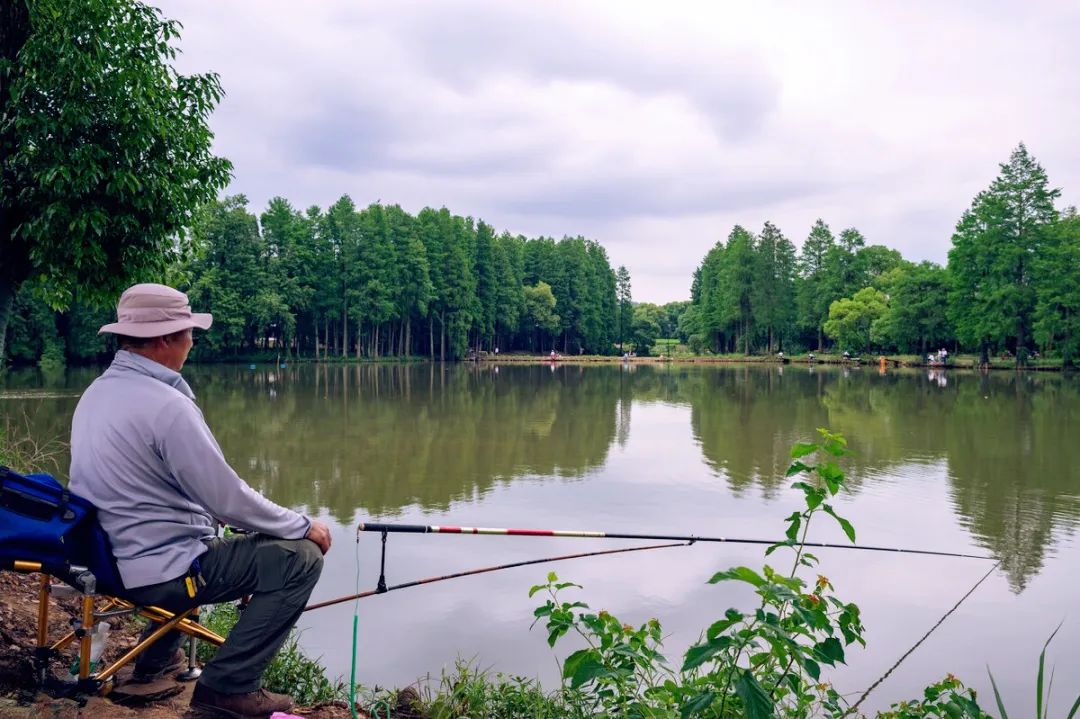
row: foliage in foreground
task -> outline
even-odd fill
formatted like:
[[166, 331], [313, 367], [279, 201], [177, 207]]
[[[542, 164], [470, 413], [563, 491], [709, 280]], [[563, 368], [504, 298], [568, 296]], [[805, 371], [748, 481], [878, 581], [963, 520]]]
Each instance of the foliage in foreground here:
[[[804, 508], [787, 517], [786, 539], [768, 548], [766, 555], [785, 548], [793, 553], [790, 571], [779, 571], [766, 564], [760, 572], [743, 566], [716, 573], [709, 583], [736, 582], [747, 585], [756, 594], [758, 607], [751, 611], [728, 609], [687, 651], [677, 669], [662, 654], [662, 629], [656, 618], [634, 628], [606, 612], [592, 613], [584, 602], [562, 600], [561, 593], [578, 586], [549, 574], [547, 583], [533, 587], [530, 593], [545, 592], [548, 598], [535, 612], [537, 619], [545, 621], [551, 646], [573, 630], [588, 646], [567, 656], [561, 672], [570, 689], [580, 691], [594, 713], [643, 717], [811, 716], [822, 712], [836, 716], [845, 710], [842, 697], [822, 677], [822, 667], [844, 663], [846, 647], [865, 644], [858, 606], [834, 597], [832, 584], [821, 574], [809, 581], [800, 575], [816, 566], [817, 558], [805, 550], [804, 542], [813, 519], [822, 513], [832, 516], [852, 542], [856, 538], [853, 526], [828, 503], [844, 487], [844, 475], [836, 460], [848, 453], [843, 436], [820, 429], [821, 442], [795, 444], [788, 476], [806, 476], [792, 485], [804, 494]], [[816, 464], [808, 464], [812, 455], [820, 457]]]
[[174, 68], [180, 24], [164, 18], [159, 10], [135, 0], [39, 0], [4, 4], [5, 27], [0, 36], [0, 190], [0, 358], [4, 357], [5, 330], [16, 292], [28, 283], [54, 308], [68, 307], [76, 293], [87, 299], [111, 299], [133, 278], [160, 277], [187, 246], [185, 230], [196, 207], [212, 199], [228, 182], [231, 164], [213, 155], [208, 117], [223, 95], [217, 75], [182, 75]]
[[[854, 525], [837, 514], [830, 502], [845, 486], [845, 476], [837, 461], [848, 452], [843, 436], [821, 429], [818, 443], [796, 443], [791, 452], [793, 461], [786, 474], [797, 479], [791, 487], [803, 493], [804, 507], [787, 517], [786, 539], [766, 549], [766, 557], [783, 548], [794, 553], [790, 572], [780, 572], [767, 564], [759, 571], [740, 566], [714, 574], [709, 583], [736, 581], [751, 587], [758, 600], [754, 611], [727, 610], [686, 652], [677, 670], [662, 654], [662, 628], [655, 618], [636, 628], [603, 611], [593, 614], [584, 602], [561, 600], [561, 593], [579, 586], [549, 573], [547, 583], [532, 587], [530, 596], [543, 591], [548, 599], [534, 611], [538, 620], [545, 620], [551, 647], [572, 630], [588, 645], [568, 656], [562, 664], [563, 688], [585, 703], [593, 715], [662, 718], [714, 717], [789, 718], [858, 716], [859, 702], [852, 705], [822, 678], [823, 667], [845, 663], [845, 649], [853, 644], [865, 646], [859, 608], [834, 596], [832, 583], [819, 573], [813, 581], [804, 578], [819, 562], [804, 546], [810, 522], [823, 513], [834, 518], [851, 542], [856, 541]], [[897, 703], [877, 716], [887, 719], [944, 718], [989, 719], [973, 692], [952, 675], [924, 689], [922, 699]], [[1054, 631], [1039, 657], [1036, 685], [1035, 717], [1047, 718], [1053, 671], [1044, 693], [1045, 655]], [[991, 674], [990, 678], [1001, 719], [1009, 719]], [[1079, 696], [1067, 716], [1073, 719], [1080, 710]]]

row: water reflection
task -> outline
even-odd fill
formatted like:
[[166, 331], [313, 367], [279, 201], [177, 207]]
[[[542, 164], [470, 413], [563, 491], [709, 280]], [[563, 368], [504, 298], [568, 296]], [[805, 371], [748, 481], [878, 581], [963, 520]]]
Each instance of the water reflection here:
[[341, 522], [351, 522], [358, 510], [368, 516], [391, 514], [412, 503], [431, 510], [446, 508], [452, 501], [482, 496], [494, 483], [524, 476], [579, 477], [602, 464], [617, 434], [618, 374], [587, 375], [582, 368], [531, 366], [501, 368], [498, 374], [489, 366], [425, 365], [304, 366], [274, 373], [213, 370], [193, 373], [192, 381], [226, 455], [235, 459], [270, 497], [284, 504], [326, 508]]
[[[757, 486], [767, 498], [787, 484], [782, 478], [788, 445], [818, 426], [827, 426], [849, 436], [854, 454], [848, 462], [856, 491], [869, 481], [894, 481], [898, 474], [910, 480], [921, 464], [946, 461], [951, 497], [959, 520], [983, 546], [1001, 558], [1015, 592], [1021, 590], [1041, 567], [1058, 531], [1073, 533], [1080, 510], [1080, 472], [1075, 442], [1080, 393], [1073, 376], [1005, 373], [986, 375], [954, 372], [947, 380], [944, 373], [887, 372], [883, 377], [863, 371], [789, 373], [781, 378], [777, 373], [745, 368], [688, 377], [694, 432], [709, 465], [723, 475], [736, 493]], [[918, 527], [918, 516], [908, 518]]]
[[[459, 501], [477, 501], [501, 483], [580, 479], [604, 467], [613, 448], [624, 448], [631, 439], [633, 407], [674, 406], [689, 409], [689, 427], [708, 472], [735, 496], [775, 501], [785, 496], [789, 446], [825, 425], [848, 435], [854, 453], [849, 463], [855, 493], [915, 491], [921, 481], [945, 482], [955, 519], [982, 546], [1001, 557], [1014, 592], [1024, 588], [1043, 566], [1062, 533], [1073, 533], [1080, 510], [1080, 448], [1075, 440], [1080, 404], [1080, 382], [1068, 375], [998, 373], [987, 375], [942, 370], [880, 373], [877, 368], [637, 365], [588, 366], [553, 363], [536, 365], [291, 365], [287, 367], [191, 367], [186, 373], [227, 456], [248, 480], [279, 503], [328, 512], [344, 525], [361, 516], [395, 515], [410, 507], [436, 513]], [[38, 436], [65, 438], [78, 393], [97, 373], [82, 369], [60, 377], [43, 377], [35, 372], [10, 372], [3, 379], [0, 412], [7, 420], [27, 417]], [[670, 456], [660, 437], [647, 437], [658, 465], [670, 472], [702, 473], [698, 458]], [[894, 523], [920, 533], [920, 508], [896, 502]], [[620, 481], [661, 481], [656, 469], [620, 468]]]

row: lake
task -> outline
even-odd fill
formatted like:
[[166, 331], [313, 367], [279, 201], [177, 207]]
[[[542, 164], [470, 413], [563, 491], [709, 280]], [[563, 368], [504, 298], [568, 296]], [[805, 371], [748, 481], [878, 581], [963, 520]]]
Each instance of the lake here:
[[[1053, 716], [1080, 688], [1080, 614], [1075, 611], [1080, 563], [1074, 534], [1080, 517], [1080, 378], [1047, 373], [994, 373], [761, 365], [422, 365], [190, 366], [184, 371], [226, 455], [240, 474], [270, 498], [333, 523], [335, 543], [312, 601], [374, 588], [379, 568], [379, 535], [354, 532], [359, 521], [781, 538], [784, 517], [802, 504], [784, 476], [792, 442], [815, 439], [817, 426], [845, 433], [853, 454], [846, 462], [851, 489], [837, 508], [855, 524], [859, 543], [1000, 556], [1003, 565], [872, 695], [871, 708], [918, 696], [922, 687], [950, 672], [978, 689], [985, 709], [993, 704], [985, 667], [990, 664], [1011, 713], [1031, 714], [1038, 654], [1055, 625], [1065, 622], [1047, 655], [1058, 665]], [[715, 571], [737, 565], [761, 566], [762, 547], [698, 543], [691, 547], [625, 554], [520, 568], [408, 589], [359, 602], [358, 678], [366, 685], [401, 686], [465, 660], [483, 669], [556, 681], [556, 660], [578, 647], [566, 640], [551, 651], [541, 626], [529, 631], [536, 599], [526, 593], [551, 570], [584, 586], [580, 598], [633, 624], [660, 617], [672, 662], [729, 606], [749, 607], [753, 598], [743, 587], [705, 584]], [[882, 674], [993, 565], [975, 560], [820, 549], [821, 567], [842, 598], [861, 606], [868, 647], [848, 652], [849, 666], [830, 675], [839, 690], [856, 696]], [[439, 535], [390, 535], [387, 547], [388, 584], [536, 557], [630, 546], [628, 541]], [[98, 370], [80, 369], [49, 378], [31, 370], [11, 371], [0, 383], [0, 415], [31, 426], [36, 438], [66, 441], [73, 407]], [[348, 676], [352, 603], [305, 614], [301, 645], [337, 675]], [[847, 541], [828, 517], [811, 529], [811, 540]], [[790, 566], [789, 560], [774, 554], [773, 566]]]

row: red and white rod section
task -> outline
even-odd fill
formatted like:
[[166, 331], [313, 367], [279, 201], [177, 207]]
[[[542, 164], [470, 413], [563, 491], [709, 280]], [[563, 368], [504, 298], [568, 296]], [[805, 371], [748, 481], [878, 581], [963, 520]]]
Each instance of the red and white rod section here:
[[[787, 541], [706, 536], [633, 533], [619, 533], [596, 531], [453, 526], [371, 523], [360, 523], [357, 532], [463, 534], [509, 536], [596, 538], [696, 542], [717, 542], [764, 545], [783, 544]], [[838, 544], [806, 541], [803, 546], [809, 547], [835, 549], [848, 549], [976, 559], [996, 559], [989, 556], [926, 550], [847, 544]]]

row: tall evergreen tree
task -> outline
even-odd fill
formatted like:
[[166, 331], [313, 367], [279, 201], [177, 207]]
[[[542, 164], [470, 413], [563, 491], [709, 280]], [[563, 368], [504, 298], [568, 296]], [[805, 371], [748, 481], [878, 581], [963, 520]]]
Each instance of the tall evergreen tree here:
[[736, 348], [741, 340], [744, 354], [750, 354], [754, 314], [753, 300], [755, 293], [755, 273], [758, 263], [755, 251], [753, 234], [736, 224], [729, 236], [725, 255], [724, 290], [723, 300], [728, 312], [728, 324], [733, 324]]
[[512, 236], [508, 233], [504, 233], [498, 237], [494, 247], [494, 262], [496, 274], [496, 311], [495, 315], [496, 347], [508, 347], [505, 343], [516, 333], [525, 310], [524, 283], [524, 258], [525, 238]]
[[753, 289], [754, 322], [765, 331], [767, 352], [772, 354], [776, 342], [782, 350], [784, 337], [789, 334], [795, 311], [795, 290], [796, 254], [794, 246], [772, 222], [766, 221], [757, 241], [757, 264]]
[[829, 307], [833, 299], [825, 292], [826, 258], [829, 251], [835, 244], [834, 236], [826, 223], [820, 217], [815, 223], [803, 245], [799, 264], [800, 278], [798, 299], [799, 321], [802, 328], [817, 335], [817, 349], [823, 349], [823, 326], [828, 317]]
[[1038, 257], [1051, 227], [1059, 216], [1053, 204], [1061, 191], [1050, 186], [1045, 172], [1022, 143], [1012, 153], [1008, 161], [1000, 166], [1000, 173], [987, 190], [980, 192], [958, 222], [949, 254], [949, 266], [954, 282], [951, 305], [957, 332], [963, 341], [980, 347], [982, 363], [987, 363], [990, 345], [1011, 345], [1018, 365], [1024, 361], [1036, 303], [1034, 258]]
[[631, 278], [628, 270], [624, 265], [620, 265], [616, 272], [617, 314], [617, 340], [621, 354], [625, 338], [628, 333], [632, 319], [633, 306], [632, 301]]
[[1074, 207], [1068, 209], [1060, 221], [1053, 226], [1047, 234], [1042, 250], [1036, 260], [1038, 281], [1034, 331], [1036, 339], [1046, 348], [1060, 350], [1064, 366], [1071, 367], [1080, 351], [1080, 217]]
[[477, 223], [476, 232], [476, 247], [474, 269], [477, 291], [477, 311], [474, 319], [478, 342], [478, 347], [482, 347], [494, 340], [497, 296], [497, 285], [495, 259], [495, 238], [493, 228], [482, 220]]

